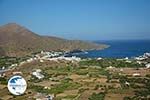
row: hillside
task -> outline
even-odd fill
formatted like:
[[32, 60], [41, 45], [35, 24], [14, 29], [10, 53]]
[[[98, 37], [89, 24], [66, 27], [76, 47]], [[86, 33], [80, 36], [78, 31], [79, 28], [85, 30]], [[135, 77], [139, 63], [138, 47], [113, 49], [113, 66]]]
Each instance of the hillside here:
[[105, 45], [101, 44], [101, 45], [93, 43], [77, 40], [68, 40], [60, 38], [48, 36], [41, 36], [31, 31], [26, 28], [15, 23], [11, 23], [4, 25], [0, 27], [0, 55], [7, 56], [22, 56], [26, 55], [43, 50], [45, 51], [54, 50], [59, 50], [68, 51], [76, 49], [86, 50], [87, 49], [103, 49], [107, 47], [107, 45]]

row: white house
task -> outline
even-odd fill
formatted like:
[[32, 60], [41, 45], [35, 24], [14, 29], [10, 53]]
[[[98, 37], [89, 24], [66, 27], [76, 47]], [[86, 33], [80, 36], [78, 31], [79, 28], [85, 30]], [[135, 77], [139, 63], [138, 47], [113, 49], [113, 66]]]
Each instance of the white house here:
[[110, 66], [108, 67], [106, 68], [108, 69], [113, 69], [115, 67]]
[[146, 57], [150, 57], [150, 53], [144, 53], [144, 55], [142, 56]]
[[45, 61], [42, 59], [40, 59], [41, 64], [43, 62]]
[[100, 57], [98, 57], [97, 60], [102, 60], [102, 58]]
[[142, 64], [142, 62], [140, 61], [135, 61], [139, 64]]
[[35, 59], [32, 58], [30, 58], [26, 60], [28, 61], [26, 62], [31, 62]]
[[127, 60], [124, 62], [131, 63], [133, 61]]
[[127, 60], [130, 58], [126, 57], [123, 59]]
[[21, 66], [27, 62], [25, 61], [21, 61], [23, 62], [20, 62], [19, 66]]
[[146, 58], [142, 57], [135, 57], [136, 60], [144, 60]]
[[149, 63], [145, 65], [147, 67], [145, 68], [150, 68], [150, 63]]
[[140, 73], [133, 73], [132, 77], [133, 76], [136, 76], [134, 77], [139, 76], [140, 76]]
[[37, 71], [32, 72], [32, 75], [39, 79], [43, 79], [45, 77], [43, 76], [45, 75], [41, 74], [41, 70], [39, 69], [35, 70]]
[[10, 68], [17, 67], [19, 65], [17, 64], [12, 64], [10, 67]]
[[130, 83], [126, 81], [125, 84], [128, 86], [130, 86]]

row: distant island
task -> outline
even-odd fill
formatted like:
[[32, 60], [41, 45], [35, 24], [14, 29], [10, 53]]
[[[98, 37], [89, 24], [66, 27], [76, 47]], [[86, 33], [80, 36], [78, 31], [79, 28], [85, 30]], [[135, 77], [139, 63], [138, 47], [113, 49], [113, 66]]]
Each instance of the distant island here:
[[80, 50], [85, 50], [96, 49], [100, 49], [100, 50], [108, 47], [108, 45], [102, 44], [98, 44], [90, 42], [78, 40], [68, 40], [56, 37], [48, 36], [41, 36], [31, 31], [26, 28], [19, 25], [15, 23], [9, 23], [0, 27], [0, 55], [3, 56], [12, 56], [16, 57], [19, 56], [24, 56], [29, 55], [32, 53], [39, 52], [43, 50], [44, 51], [53, 51], [51, 50], [58, 51], [63, 51]]

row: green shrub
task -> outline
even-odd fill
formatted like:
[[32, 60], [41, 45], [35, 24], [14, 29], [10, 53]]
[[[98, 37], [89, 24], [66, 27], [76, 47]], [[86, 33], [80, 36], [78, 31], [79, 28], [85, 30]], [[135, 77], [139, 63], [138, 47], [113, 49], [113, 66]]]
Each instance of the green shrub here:
[[3, 77], [0, 77], [0, 83], [6, 85], [7, 83], [7, 79]]
[[105, 93], [97, 93], [99, 94], [94, 93], [90, 96], [92, 97], [89, 97], [89, 100], [104, 100], [105, 96]]

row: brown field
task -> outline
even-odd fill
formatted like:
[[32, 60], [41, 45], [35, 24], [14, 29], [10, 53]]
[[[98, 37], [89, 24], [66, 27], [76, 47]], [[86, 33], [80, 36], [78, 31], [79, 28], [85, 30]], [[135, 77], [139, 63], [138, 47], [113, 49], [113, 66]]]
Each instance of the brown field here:
[[[105, 71], [98, 67], [90, 66], [83, 68], [79, 68], [81, 67], [77, 65], [79, 64], [74, 65], [70, 62], [59, 62], [47, 61], [43, 63], [35, 62], [29, 63], [18, 67], [16, 71], [21, 71], [26, 80], [30, 80], [32, 77], [32, 71], [35, 69], [39, 69], [39, 68], [48, 75], [50, 75], [49, 78], [41, 80], [40, 82], [28, 81], [28, 85], [33, 84], [37, 86], [42, 86], [47, 88], [50, 89], [60, 85], [60, 84], [63, 86], [62, 82], [67, 79], [69, 79], [68, 83], [64, 83], [67, 85], [69, 83], [73, 85], [73, 87], [70, 87], [66, 89], [64, 88], [62, 92], [60, 93], [55, 94], [56, 98], [56, 100], [66, 100], [88, 100], [89, 97], [94, 93], [98, 93], [108, 91], [105, 95], [105, 100], [122, 100], [126, 96], [134, 96], [135, 93], [133, 89], [129, 88], [127, 89], [123, 89], [119, 80], [120, 79], [111, 79], [108, 83], [108, 79], [107, 75], [103, 75], [99, 74], [99, 71]], [[140, 68], [138, 70], [134, 68], [113, 68], [108, 70], [112, 75], [115, 74], [116, 76], [117, 72], [120, 75], [129, 76], [129, 78], [132, 78], [134, 73], [138, 73], [140, 74], [139, 78], [141, 78], [141, 79], [145, 77], [145, 75], [150, 74], [150, 69]], [[0, 98], [5, 100], [9, 99], [13, 97], [8, 91], [5, 85], [0, 84]], [[34, 95], [38, 93], [36, 90], [31, 89], [27, 89], [27, 90], [26, 94], [20, 97], [13, 98], [12, 100], [21, 100], [25, 98], [32, 99], [33, 99]], [[135, 84], [139, 86], [145, 86], [142, 84]], [[50, 78], [55, 79], [56, 80], [50, 80]], [[31, 91], [30, 95], [28, 92]], [[68, 71], [68, 68], [72, 68], [70, 69]], [[71, 67], [66, 67], [69, 66]]]

